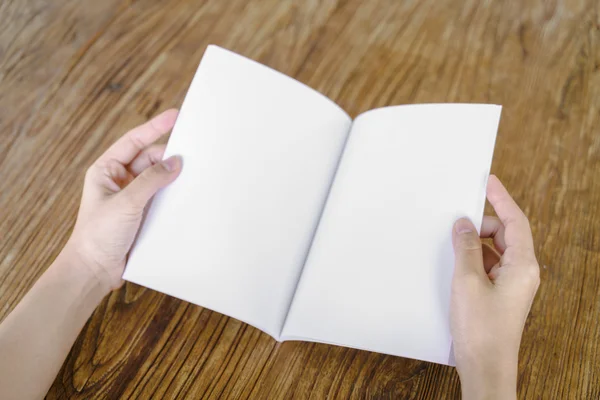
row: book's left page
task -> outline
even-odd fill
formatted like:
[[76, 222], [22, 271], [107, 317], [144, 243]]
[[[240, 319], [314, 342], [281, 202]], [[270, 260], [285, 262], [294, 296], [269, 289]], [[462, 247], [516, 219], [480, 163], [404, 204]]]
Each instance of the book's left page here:
[[177, 180], [155, 196], [129, 258], [123, 279], [142, 285], [247, 322], [278, 339], [351, 124], [349, 116], [326, 97], [287, 76], [217, 46], [208, 46], [188, 92], [167, 146], [165, 157], [180, 155], [183, 159], [183, 170]]

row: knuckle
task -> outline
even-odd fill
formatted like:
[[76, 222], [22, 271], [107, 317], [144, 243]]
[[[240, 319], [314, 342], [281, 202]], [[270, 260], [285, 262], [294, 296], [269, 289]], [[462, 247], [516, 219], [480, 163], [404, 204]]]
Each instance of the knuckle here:
[[142, 180], [148, 181], [152, 179], [161, 173], [164, 168], [161, 163], [157, 163], [148, 168], [145, 169], [140, 176], [144, 179]]
[[503, 257], [506, 264], [515, 265], [521, 267], [527, 267], [534, 264], [537, 268], [537, 261], [534, 254], [532, 249], [525, 247], [521, 247], [519, 248], [515, 248], [510, 251], [505, 252]]
[[143, 185], [150, 180], [153, 174], [152, 168], [147, 168], [140, 174], [134, 179]]
[[142, 187], [146, 187], [153, 184], [157, 178], [161, 176], [161, 170], [163, 167], [158, 164], [156, 164], [146, 169], [135, 179], [140, 181], [139, 182]]
[[529, 265], [525, 267], [524, 272], [524, 277], [526, 281], [528, 284], [537, 288], [539, 286], [540, 282], [540, 273], [539, 266], [535, 263]]
[[479, 238], [475, 235], [469, 234], [464, 234], [460, 236], [458, 243], [458, 247], [464, 251], [481, 251], [481, 242]]
[[162, 174], [167, 173], [169, 173], [169, 171], [164, 164], [165, 163], [159, 162], [158, 162], [153, 165], [153, 170]]
[[113, 175], [117, 175], [120, 166], [121, 166], [119, 162], [111, 159], [112, 160], [98, 160], [87, 169], [86, 174], [86, 178], [93, 179], [104, 176], [107, 177], [112, 177]]

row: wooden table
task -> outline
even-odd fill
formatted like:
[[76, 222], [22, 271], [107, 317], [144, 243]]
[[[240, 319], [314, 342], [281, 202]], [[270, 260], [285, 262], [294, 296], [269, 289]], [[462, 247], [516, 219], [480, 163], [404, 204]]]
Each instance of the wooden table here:
[[[207, 43], [219, 44], [282, 71], [329, 96], [353, 116], [370, 108], [395, 104], [435, 102], [479, 102], [504, 104], [492, 171], [502, 179], [531, 220], [541, 272], [541, 285], [524, 333], [520, 363], [519, 388], [521, 398], [600, 399], [600, 7], [596, 0], [548, 1], [492, 1], [434, 0], [408, 1], [270, 1], [117, 0], [87, 1], [1, 0], [0, 15], [0, 318], [5, 317], [58, 253], [73, 227], [85, 169], [123, 132], [168, 107], [179, 106]], [[103, 301], [82, 332], [49, 393], [49, 398], [341, 398], [458, 398], [459, 380], [453, 368], [334, 346], [295, 342], [279, 344], [265, 334], [236, 320], [129, 283]]]

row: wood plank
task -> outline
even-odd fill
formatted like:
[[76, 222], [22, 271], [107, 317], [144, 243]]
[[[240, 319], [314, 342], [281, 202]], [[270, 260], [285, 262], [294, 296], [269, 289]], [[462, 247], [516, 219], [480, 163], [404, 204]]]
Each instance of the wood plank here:
[[[54, 258], [70, 234], [76, 215], [85, 168], [125, 131], [167, 107], [179, 106], [207, 43], [215, 43], [255, 59], [296, 78], [326, 94], [354, 116], [371, 108], [394, 104], [433, 102], [491, 102], [505, 105], [492, 170], [500, 177], [530, 218], [543, 280], [523, 337], [519, 381], [520, 398], [600, 398], [600, 182], [600, 20], [598, 3], [592, 0], [480, 2], [476, 0], [370, 1], [259, 1], [127, 0], [79, 1], [2, 0], [0, 10], [0, 319], [7, 315]], [[327, 345], [293, 342], [278, 344], [264, 334], [240, 322], [129, 283], [103, 301], [81, 333], [47, 398], [382, 398], [457, 398], [459, 391], [458, 377], [452, 368]]]

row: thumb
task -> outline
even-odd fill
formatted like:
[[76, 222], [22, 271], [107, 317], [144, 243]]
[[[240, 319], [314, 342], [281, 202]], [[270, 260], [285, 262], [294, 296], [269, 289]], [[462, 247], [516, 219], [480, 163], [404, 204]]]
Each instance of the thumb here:
[[148, 202], [158, 190], [166, 186], [175, 180], [181, 171], [182, 165], [181, 157], [177, 156], [172, 156], [167, 159], [162, 161], [147, 168], [139, 175], [126, 187], [120, 192], [120, 196], [124, 197], [130, 205], [137, 209], [143, 209]]
[[482, 246], [479, 236], [475, 227], [469, 219], [465, 218], [460, 218], [454, 225], [452, 237], [455, 256], [455, 275], [462, 276], [474, 274], [482, 277], [486, 277], [483, 261]]

